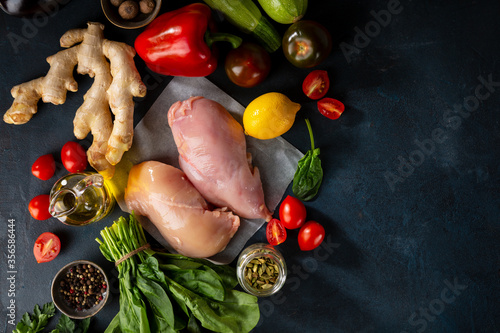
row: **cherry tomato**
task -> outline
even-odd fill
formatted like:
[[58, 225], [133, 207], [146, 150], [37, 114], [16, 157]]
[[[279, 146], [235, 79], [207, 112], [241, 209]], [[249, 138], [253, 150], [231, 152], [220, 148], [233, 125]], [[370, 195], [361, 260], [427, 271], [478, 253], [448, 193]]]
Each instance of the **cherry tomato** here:
[[330, 82], [327, 71], [323, 70], [314, 70], [307, 75], [303, 82], [302, 87], [303, 91], [305, 95], [314, 100], [319, 99], [325, 96], [330, 86]]
[[37, 220], [44, 220], [48, 219], [53, 216], [49, 213], [50, 197], [49, 195], [43, 194], [44, 195], [39, 195], [35, 197], [30, 201], [29, 206], [29, 211], [32, 217]]
[[225, 71], [230, 80], [237, 85], [243, 87], [253, 87], [262, 82], [269, 74], [271, 67], [271, 61], [269, 53], [264, 48], [257, 44], [249, 42], [243, 42], [238, 48], [230, 50], [227, 55], [225, 61]]
[[308, 221], [303, 225], [299, 231], [298, 238], [299, 247], [303, 251], [307, 251], [312, 250], [316, 248], [321, 244], [324, 239], [325, 235], [325, 230], [322, 225], [315, 221]]
[[345, 107], [343, 103], [335, 99], [326, 97], [322, 99], [317, 102], [318, 109], [320, 113], [330, 119], [338, 119], [344, 111]]
[[304, 204], [298, 199], [289, 195], [283, 200], [280, 206], [279, 213], [280, 220], [284, 226], [288, 229], [294, 229], [298, 228], [302, 226], [306, 219], [306, 209]]
[[280, 220], [276, 219], [271, 219], [268, 223], [266, 229], [266, 236], [269, 243], [269, 244], [274, 246], [278, 245], [282, 243], [286, 240], [287, 235], [285, 227], [283, 225]]
[[84, 171], [87, 166], [87, 159], [85, 151], [81, 145], [73, 141], [69, 141], [62, 147], [61, 154], [61, 159], [64, 166], [68, 171], [72, 173]]
[[54, 159], [52, 154], [48, 154], [41, 156], [33, 163], [32, 168], [32, 174], [38, 178], [42, 180], [48, 180], [54, 175], [56, 167]]
[[35, 242], [33, 251], [36, 261], [39, 263], [49, 262], [50, 261], [57, 257], [60, 252], [61, 244], [60, 239], [54, 234], [49, 232], [45, 232], [40, 235]]
[[323, 26], [317, 22], [308, 20], [300, 20], [289, 27], [285, 32], [283, 36], [282, 45], [285, 57], [295, 66], [301, 68], [310, 68], [318, 65], [328, 57], [332, 49], [332, 39], [328, 30]]

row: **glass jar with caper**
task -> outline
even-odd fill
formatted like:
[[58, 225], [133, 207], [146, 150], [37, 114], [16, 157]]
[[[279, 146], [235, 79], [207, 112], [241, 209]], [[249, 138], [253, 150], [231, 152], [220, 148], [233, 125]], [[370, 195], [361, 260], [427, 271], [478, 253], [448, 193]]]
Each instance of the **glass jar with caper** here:
[[241, 253], [237, 262], [237, 278], [242, 288], [249, 293], [260, 297], [269, 296], [279, 291], [284, 284], [286, 279], [287, 271], [285, 261], [281, 253], [271, 245], [263, 243], [257, 243], [245, 248]]

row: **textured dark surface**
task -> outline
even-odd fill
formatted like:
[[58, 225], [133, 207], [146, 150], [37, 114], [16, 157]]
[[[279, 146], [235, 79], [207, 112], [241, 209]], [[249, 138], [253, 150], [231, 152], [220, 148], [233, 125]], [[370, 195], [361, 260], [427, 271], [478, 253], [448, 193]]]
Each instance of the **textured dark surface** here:
[[[310, 146], [304, 118], [311, 119], [317, 146], [321, 148], [325, 177], [319, 196], [306, 204], [309, 216], [325, 225], [327, 236], [324, 245], [317, 251], [301, 253], [296, 242], [297, 231], [290, 231], [287, 242], [279, 246], [289, 266], [289, 279], [279, 297], [260, 299], [262, 320], [255, 332], [399, 332], [498, 332], [500, 328], [500, 225], [500, 166], [500, 71], [497, 64], [499, 54], [500, 2], [493, 0], [403, 1], [395, 7], [388, 23], [381, 27], [370, 12], [378, 13], [397, 1], [311, 1], [305, 18], [318, 21], [329, 28], [334, 38], [334, 49], [327, 61], [317, 68], [329, 70], [332, 83], [328, 96], [342, 100], [346, 106], [345, 114], [337, 121], [328, 120], [318, 113], [314, 104], [301, 93], [301, 82], [310, 70], [294, 68], [279, 51], [272, 55], [273, 69], [265, 83], [252, 89], [239, 88], [228, 80], [221, 66], [209, 79], [244, 105], [264, 92], [279, 91], [303, 105], [293, 129], [283, 136], [304, 153]], [[101, 229], [122, 214], [117, 208], [105, 221], [83, 228], [67, 227], [56, 220], [36, 221], [28, 213], [27, 206], [32, 197], [48, 192], [56, 178], [65, 174], [60, 164], [54, 178], [45, 182], [30, 175], [31, 164], [40, 155], [52, 153], [56, 156], [64, 143], [73, 139], [72, 118], [92, 80], [78, 75], [79, 92], [69, 94], [66, 103], [60, 106], [40, 104], [39, 111], [28, 124], [17, 126], [0, 123], [0, 230], [2, 258], [0, 266], [1, 332], [10, 332], [14, 326], [7, 324], [7, 307], [11, 299], [15, 300], [16, 322], [35, 305], [50, 301], [50, 285], [53, 275], [67, 262], [78, 259], [92, 260], [104, 266], [115, 283], [113, 266], [102, 257], [94, 240]], [[31, 21], [0, 14], [0, 111], [5, 112], [13, 101], [9, 93], [11, 86], [45, 75], [49, 67], [44, 58], [59, 51], [59, 38], [67, 29], [84, 27], [87, 21], [106, 22], [105, 37], [131, 44], [140, 30], [120, 30], [107, 23], [98, 1], [73, 1], [53, 15], [41, 14]], [[55, 261], [37, 265], [31, 251], [37, 235], [49, 230], [59, 235], [63, 244], [62, 252]], [[136, 64], [149, 88], [147, 97], [137, 101], [135, 117], [138, 122], [170, 79], [152, 75], [137, 56]], [[15, 296], [10, 298], [7, 268], [9, 218], [15, 220]], [[111, 286], [112, 300], [92, 322], [92, 332], [102, 332], [118, 309], [118, 294], [115, 286]], [[166, 1], [162, 12], [182, 6], [186, 1]], [[248, 243], [265, 241], [265, 230], [260, 230]], [[470, 111], [455, 112], [466, 101]], [[371, 37], [361, 38], [359, 32], [367, 29]], [[286, 26], [275, 24], [282, 33]], [[475, 94], [482, 99], [476, 106]], [[83, 144], [90, 145], [90, 136]]]

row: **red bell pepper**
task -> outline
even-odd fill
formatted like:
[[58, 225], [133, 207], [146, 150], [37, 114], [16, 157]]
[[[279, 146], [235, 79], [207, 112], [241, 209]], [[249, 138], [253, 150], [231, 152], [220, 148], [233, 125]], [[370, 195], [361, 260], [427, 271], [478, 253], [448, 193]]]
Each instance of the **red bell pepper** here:
[[157, 73], [165, 75], [195, 77], [206, 76], [214, 72], [217, 66], [217, 53], [211, 49], [212, 43], [216, 41], [229, 41], [235, 49], [241, 42], [241, 38], [230, 34], [213, 32], [215, 25], [212, 19], [210, 6], [200, 3], [194, 3], [161, 15], [151, 22], [144, 31], [135, 39], [135, 48], [137, 52], [151, 70]]

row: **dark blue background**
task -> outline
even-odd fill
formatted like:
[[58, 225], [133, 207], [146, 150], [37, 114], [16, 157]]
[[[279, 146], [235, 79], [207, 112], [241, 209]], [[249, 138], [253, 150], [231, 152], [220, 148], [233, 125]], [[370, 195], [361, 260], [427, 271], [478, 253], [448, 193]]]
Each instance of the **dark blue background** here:
[[[324, 167], [324, 183], [317, 198], [307, 203], [308, 215], [325, 226], [327, 237], [322, 247], [313, 252], [301, 252], [296, 242], [297, 231], [290, 231], [287, 242], [279, 246], [289, 267], [289, 278], [280, 295], [260, 300], [262, 320], [255, 332], [396, 332], [498, 332], [500, 328], [500, 223], [500, 166], [500, 70], [497, 63], [500, 52], [500, 3], [495, 0], [401, 1], [386, 27], [381, 27], [370, 12], [379, 13], [395, 1], [340, 1], [311, 1], [305, 19], [316, 20], [329, 28], [335, 42], [329, 59], [316, 68], [328, 70], [332, 81], [328, 95], [344, 102], [347, 110], [338, 121], [328, 120], [317, 112], [316, 105], [301, 93], [301, 82], [310, 70], [296, 68], [287, 62], [279, 50], [272, 55], [273, 69], [268, 79], [261, 85], [251, 89], [240, 88], [230, 82], [223, 71], [222, 58], [227, 49], [222, 48], [220, 67], [207, 78], [244, 105], [264, 92], [279, 91], [303, 105], [294, 126], [284, 137], [304, 153], [310, 147], [304, 118], [310, 118]], [[31, 164], [40, 155], [52, 153], [56, 156], [65, 141], [74, 140], [72, 118], [92, 80], [78, 75], [79, 92], [69, 94], [66, 103], [60, 106], [40, 104], [39, 111], [28, 124], [17, 126], [0, 123], [0, 235], [3, 253], [0, 273], [1, 331], [11, 331], [14, 327], [6, 323], [8, 289], [6, 267], [8, 219], [16, 219], [16, 319], [35, 305], [50, 301], [50, 283], [57, 270], [67, 262], [78, 259], [92, 260], [106, 267], [113, 282], [111, 302], [93, 319], [92, 332], [102, 332], [119, 308], [114, 269], [101, 255], [95, 240], [101, 229], [122, 214], [117, 208], [105, 221], [83, 228], [67, 227], [56, 220], [36, 221], [28, 213], [27, 206], [32, 197], [48, 192], [56, 178], [66, 173], [59, 163], [55, 178], [44, 182], [30, 175]], [[48, 69], [45, 58], [60, 50], [59, 39], [66, 30], [85, 27], [87, 20], [106, 23], [105, 34], [107, 38], [132, 44], [140, 30], [121, 30], [107, 23], [98, 1], [72, 1], [53, 16], [42, 15], [32, 21], [0, 14], [0, 111], [6, 112], [13, 100], [9, 92], [12, 86], [45, 75]], [[60, 236], [64, 248], [58, 258], [50, 263], [37, 264], [31, 251], [37, 235], [50, 230]], [[171, 78], [156, 76], [146, 69], [141, 59], [136, 57], [136, 64], [149, 89], [147, 97], [137, 100], [135, 119], [137, 124]], [[468, 112], [453, 112], [455, 105], [473, 101], [481, 78], [492, 82], [488, 88], [478, 88], [483, 99]], [[162, 12], [183, 6], [190, 1], [165, 1]], [[247, 244], [265, 241], [265, 230], [260, 230]], [[281, 34], [287, 26], [275, 24]], [[227, 23], [221, 23], [222, 29], [231, 29]], [[81, 143], [89, 147], [91, 137]], [[368, 29], [366, 38], [358, 32]]]

